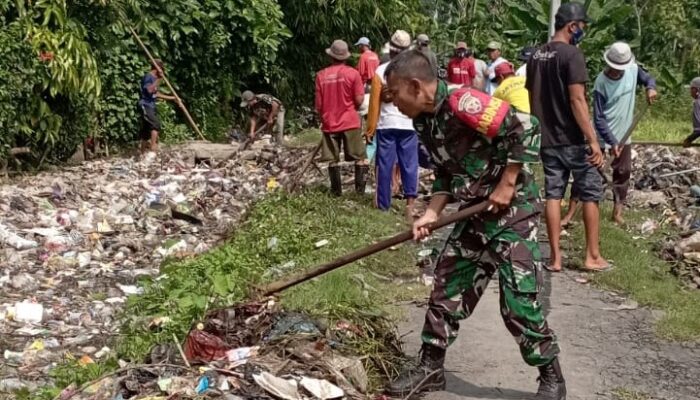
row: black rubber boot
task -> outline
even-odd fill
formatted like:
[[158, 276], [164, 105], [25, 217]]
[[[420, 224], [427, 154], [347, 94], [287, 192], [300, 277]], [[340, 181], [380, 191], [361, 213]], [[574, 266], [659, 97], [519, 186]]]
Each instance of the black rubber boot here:
[[446, 384], [444, 370], [445, 350], [431, 345], [422, 344], [420, 365], [402, 372], [398, 378], [391, 383], [387, 389], [386, 394], [392, 397], [404, 398], [412, 392], [416, 394], [424, 392], [443, 390]]
[[370, 168], [366, 165], [355, 165], [355, 188], [356, 192], [361, 194], [365, 193], [366, 184], [367, 180], [367, 175]]
[[557, 358], [555, 358], [550, 364], [538, 368], [540, 373], [539, 382], [539, 387], [534, 400], [566, 400], [566, 390], [565, 381]]
[[331, 189], [331, 193], [337, 196], [342, 196], [342, 190], [341, 171], [340, 166], [329, 166], [328, 170], [330, 179]]

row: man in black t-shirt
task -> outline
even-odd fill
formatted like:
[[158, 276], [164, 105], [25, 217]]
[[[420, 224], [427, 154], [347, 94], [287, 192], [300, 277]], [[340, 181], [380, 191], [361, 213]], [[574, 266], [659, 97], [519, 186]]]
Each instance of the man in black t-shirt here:
[[583, 204], [584, 222], [586, 234], [586, 255], [584, 265], [587, 270], [600, 271], [609, 268], [607, 261], [601, 256], [599, 246], [599, 202], [603, 195], [602, 179], [596, 168], [603, 165], [604, 159], [590, 120], [584, 85], [589, 79], [583, 54], [577, 45], [583, 38], [588, 18], [584, 6], [579, 3], [571, 2], [560, 6], [555, 18], [555, 34], [551, 41], [538, 49], [528, 61], [526, 86], [530, 93], [531, 112], [540, 120], [542, 133], [541, 142], [541, 157], [545, 175], [546, 219], [551, 251], [550, 271], [560, 271], [562, 267], [560, 240], [561, 201], [565, 194], [569, 176], [574, 175], [573, 191], [577, 192]]

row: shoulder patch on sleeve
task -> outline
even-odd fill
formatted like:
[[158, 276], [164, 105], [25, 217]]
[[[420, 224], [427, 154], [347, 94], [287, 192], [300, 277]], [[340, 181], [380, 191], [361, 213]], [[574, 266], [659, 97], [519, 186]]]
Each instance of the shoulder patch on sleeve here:
[[469, 127], [477, 131], [490, 138], [497, 136], [500, 126], [506, 117], [511, 106], [506, 102], [488, 95], [472, 88], [460, 88], [451, 93], [449, 99], [449, 103], [450, 107], [456, 116]]

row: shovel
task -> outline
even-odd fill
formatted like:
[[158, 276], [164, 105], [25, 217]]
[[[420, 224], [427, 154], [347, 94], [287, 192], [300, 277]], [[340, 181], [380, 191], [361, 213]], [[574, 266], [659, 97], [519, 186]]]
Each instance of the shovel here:
[[[250, 137], [245, 140], [241, 146], [241, 150], [247, 150], [252, 144], [256, 140]], [[267, 127], [267, 123], [265, 123], [256, 131], [255, 132], [253, 136], [256, 137], [260, 133]]]
[[[309, 270], [285, 279], [270, 283], [261, 290], [263, 296], [267, 297], [275, 294], [346, 265], [353, 262], [412, 239], [413, 235], [412, 230], [408, 230], [394, 236], [340, 257], [328, 263], [317, 266]], [[461, 210], [448, 216], [442, 218], [429, 226], [429, 231], [433, 231], [468, 218], [485, 211], [489, 206], [489, 202], [485, 201], [473, 206]]]

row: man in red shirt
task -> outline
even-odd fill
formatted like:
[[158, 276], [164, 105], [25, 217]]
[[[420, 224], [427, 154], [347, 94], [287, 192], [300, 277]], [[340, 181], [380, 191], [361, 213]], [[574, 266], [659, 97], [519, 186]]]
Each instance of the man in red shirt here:
[[351, 56], [346, 42], [341, 40], [335, 40], [330, 48], [326, 49], [326, 53], [332, 58], [332, 65], [318, 72], [316, 76], [315, 87], [315, 108], [321, 118], [323, 135], [322, 148], [322, 161], [328, 161], [331, 186], [331, 192], [338, 196], [342, 194], [342, 186], [340, 170], [340, 149], [343, 148], [345, 161], [355, 161], [355, 188], [358, 193], [364, 193], [368, 168], [365, 156], [365, 144], [361, 131], [360, 117], [357, 111], [364, 99], [364, 83], [358, 71], [346, 64], [346, 60]]
[[359, 47], [361, 54], [357, 65], [357, 69], [362, 79], [363, 84], [368, 88], [374, 75], [376, 70], [380, 63], [377, 54], [371, 50], [369, 38], [365, 37], [361, 37], [355, 45]]
[[453, 58], [449, 61], [447, 70], [448, 76], [448, 83], [468, 86], [472, 86], [473, 79], [476, 77], [476, 71], [474, 61], [467, 57], [470, 56], [468, 48], [465, 42], [458, 42], [454, 52]]

